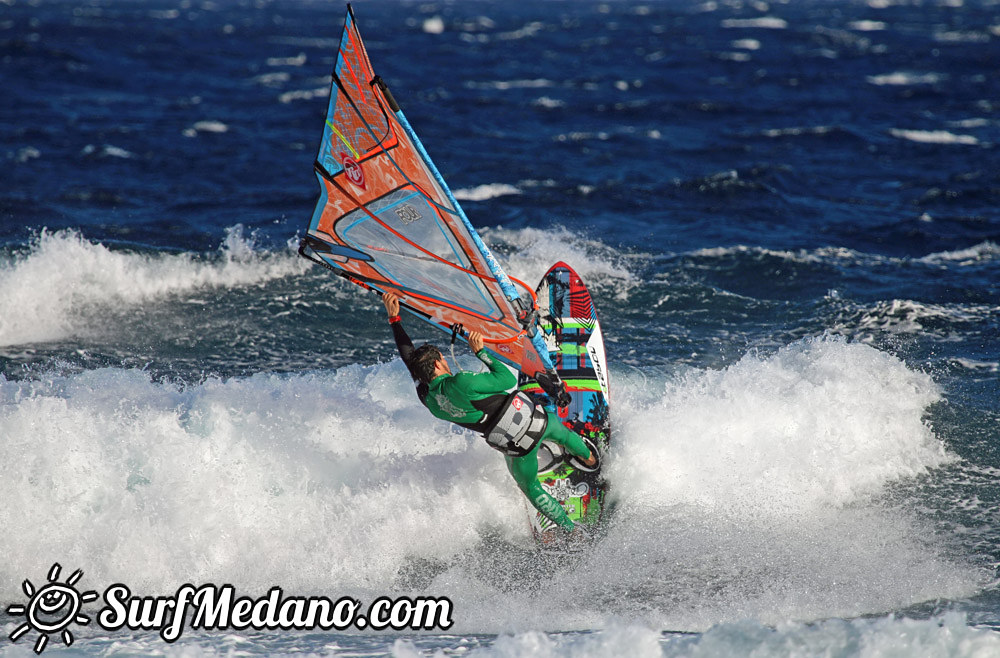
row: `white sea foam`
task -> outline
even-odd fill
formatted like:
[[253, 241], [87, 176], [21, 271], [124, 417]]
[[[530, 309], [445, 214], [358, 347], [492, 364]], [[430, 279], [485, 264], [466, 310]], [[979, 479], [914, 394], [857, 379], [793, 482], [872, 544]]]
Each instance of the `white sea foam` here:
[[150, 18], [172, 20], [178, 18], [180, 15], [180, 11], [176, 9], [171, 9], [169, 10], [150, 10], [149, 13]]
[[102, 244], [90, 242], [75, 231], [42, 232], [33, 242], [28, 252], [0, 263], [0, 346], [4, 346], [60, 340], [100, 325], [104, 314], [110, 309], [214, 287], [232, 287], [249, 285], [302, 272], [307, 264], [290, 250], [279, 253], [256, 252], [251, 237], [245, 235], [240, 225], [229, 230], [226, 239], [216, 255], [204, 259], [191, 254], [168, 254], [150, 255], [110, 249]]
[[512, 185], [500, 183], [485, 184], [470, 188], [459, 189], [454, 191], [455, 198], [461, 201], [483, 201], [502, 196], [509, 195], [519, 195], [523, 193], [516, 187]]
[[82, 149], [81, 154], [85, 156], [108, 157], [115, 157], [125, 159], [135, 158], [134, 154], [122, 148], [106, 144], [99, 148], [89, 143]]
[[[933, 619], [879, 618], [848, 621], [830, 620], [812, 624], [788, 622], [770, 628], [751, 621], [716, 626], [699, 636], [663, 636], [660, 631], [643, 626], [621, 625], [593, 634], [549, 634], [534, 632], [502, 636], [492, 646], [474, 650], [466, 654], [472, 658], [555, 658], [565, 656], [585, 658], [617, 658], [624, 656], [639, 658], [730, 658], [734, 656], [752, 656], [756, 658], [781, 658], [815, 656], [894, 658], [986, 657], [1000, 652], [1000, 635], [989, 630], [970, 627], [965, 617], [957, 613], [949, 613]], [[405, 642], [392, 647], [393, 658], [415, 658], [420, 655], [412, 643]]]
[[565, 101], [551, 98], [546, 95], [535, 100], [532, 104], [537, 107], [541, 107], [547, 109], [553, 109], [567, 106], [566, 105]]
[[195, 123], [191, 126], [183, 131], [182, 134], [187, 137], [195, 137], [200, 133], [214, 133], [219, 134], [228, 132], [229, 126], [221, 121], [213, 120], [203, 120]]
[[440, 16], [433, 16], [423, 20], [422, 25], [422, 29], [425, 33], [432, 34], [442, 34], [446, 28], [444, 21]]
[[980, 128], [988, 126], [992, 123], [990, 120], [985, 118], [971, 118], [962, 120], [948, 122], [948, 125], [963, 128]]
[[570, 133], [560, 134], [553, 138], [557, 141], [564, 142], [568, 141], [575, 142], [594, 140], [605, 141], [611, 139], [612, 133], [604, 131], [594, 132], [575, 131]]
[[328, 96], [330, 92], [329, 86], [305, 90], [294, 90], [280, 94], [278, 98], [280, 103], [288, 103], [300, 100], [311, 100], [317, 98], [324, 98]]
[[897, 334], [921, 334], [947, 340], [961, 339], [955, 336], [956, 324], [975, 324], [1000, 311], [1000, 307], [978, 304], [936, 304], [903, 299], [878, 301], [871, 307], [862, 309], [847, 320], [838, 322], [833, 331], [842, 331], [846, 329], [852, 333], [885, 332]]
[[881, 21], [865, 20], [860, 20], [856, 21], [849, 22], [849, 28], [860, 31], [881, 31], [887, 29], [887, 24]]
[[889, 133], [898, 138], [921, 143], [940, 144], [978, 145], [980, 142], [974, 135], [958, 134], [943, 130], [935, 130], [931, 131], [917, 130], [893, 129]]
[[[913, 262], [946, 266], [967, 266], [991, 261], [1000, 256], [1000, 246], [989, 240], [965, 249], [934, 253], [918, 258], [903, 258], [863, 252], [844, 247], [822, 247], [813, 249], [787, 250], [770, 249], [756, 246], [737, 245], [726, 247], [703, 248], [690, 252], [691, 257], [724, 258], [735, 256], [768, 257], [799, 263], [829, 263], [846, 266], [859, 265], [871, 266], [898, 265]], [[929, 216], [922, 216], [922, 221], [932, 221]]]
[[531, 22], [516, 30], [503, 32], [496, 34], [496, 38], [500, 40], [517, 40], [534, 37], [545, 27], [543, 23], [539, 22]]
[[834, 128], [830, 126], [814, 126], [810, 127], [795, 127], [776, 129], [768, 129], [761, 132], [766, 136], [771, 137], [810, 135], [824, 135], [833, 132]]
[[[737, 514], [787, 513], [843, 505], [877, 491], [886, 481], [918, 475], [949, 460], [941, 444], [921, 419], [923, 408], [940, 399], [940, 390], [927, 375], [908, 370], [901, 361], [869, 347], [832, 339], [803, 341], [767, 357], [750, 354], [724, 371], [696, 371], [671, 384], [658, 404], [629, 413], [625, 432], [643, 437], [622, 446], [623, 459], [615, 463], [614, 477], [623, 483], [617, 494], [632, 505], [651, 498]], [[643, 459], [628, 459], [632, 450], [643, 453]]]
[[[783, 619], [810, 616], [853, 616], [865, 609], [898, 609], [904, 599], [925, 600], [939, 587], [959, 597], [977, 587], [970, 571], [926, 551], [926, 530], [921, 524], [865, 504], [890, 483], [927, 475], [953, 460], [922, 419], [928, 405], [940, 399], [941, 392], [928, 376], [908, 369], [901, 361], [867, 346], [829, 338], [798, 342], [768, 357], [751, 354], [723, 371], [692, 371], [669, 383], [659, 398], [646, 382], [616, 380], [625, 390], [613, 390], [619, 439], [608, 465], [621, 515], [629, 520], [608, 541], [628, 541], [630, 549], [609, 557], [609, 562], [631, 563], [626, 553], [656, 555], [657, 568], [645, 574], [646, 596], [656, 601], [656, 591], [667, 592], [662, 604], [682, 614], [659, 618], [660, 627], [699, 628], [723, 618]], [[607, 590], [628, 589], [629, 576], [619, 569], [601, 570]], [[706, 595], [706, 580], [719, 583], [726, 593]]]
[[995, 260], [1000, 256], [1000, 245], [991, 241], [986, 241], [965, 249], [932, 253], [918, 260], [930, 263], [953, 262], [965, 266]]
[[788, 23], [783, 19], [776, 17], [758, 17], [760, 18], [742, 19], [724, 19], [721, 24], [723, 28], [753, 28], [776, 29], [784, 29], [788, 27]]
[[879, 86], [904, 86], [928, 84], [935, 84], [946, 79], [947, 75], [936, 73], [893, 72], [893, 73], [870, 76], [866, 78], [869, 83]]
[[304, 52], [300, 52], [298, 55], [289, 57], [271, 57], [267, 58], [266, 63], [268, 66], [279, 67], [287, 66], [292, 67], [302, 67], [307, 61], [307, 56]]
[[8, 157], [13, 159], [19, 163], [25, 163], [31, 160], [41, 157], [41, 151], [34, 147], [28, 146], [20, 149], [15, 153], [8, 153]]
[[467, 43], [489, 43], [489, 36], [484, 33], [473, 34], [468, 32], [463, 32], [458, 36], [461, 40]]
[[[20, 582], [56, 562], [85, 570], [89, 588], [124, 582], [139, 593], [168, 595], [181, 583], [232, 583], [243, 593], [256, 596], [279, 584], [288, 593], [353, 595], [363, 599], [414, 589], [453, 600], [457, 634], [612, 627], [618, 619], [657, 628], [701, 629], [750, 617], [762, 623], [873, 613], [932, 599], [968, 597], [981, 583], [982, 573], [945, 557], [932, 532], [905, 514], [874, 504], [883, 486], [925, 473], [950, 459], [921, 416], [940, 393], [928, 377], [869, 347], [828, 339], [798, 343], [769, 356], [751, 356], [723, 371], [693, 371], [676, 379], [651, 381], [623, 372], [612, 373], [616, 439], [606, 463], [619, 510], [604, 541], [545, 575], [544, 597], [511, 581], [533, 562], [531, 547], [523, 501], [497, 455], [468, 433], [457, 434], [421, 407], [401, 362], [295, 375], [266, 374], [180, 386], [155, 381], [139, 370], [105, 369], [12, 382], [0, 376], [0, 552], [0, 601], [20, 597]], [[482, 545], [491, 532], [507, 543]], [[416, 587], [403, 575], [422, 574]]]
[[845, 248], [822, 248], [814, 250], [799, 250], [795, 251], [770, 249], [756, 246], [737, 245], [726, 247], [714, 247], [699, 249], [689, 253], [694, 257], [722, 258], [749, 255], [753, 257], [772, 257], [793, 262], [806, 263], [817, 263], [832, 259], [844, 259], [857, 260], [863, 257], [861, 253]]
[[274, 87], [280, 87], [291, 79], [290, 73], [283, 71], [278, 72], [271, 72], [253, 77], [253, 81], [263, 86]]
[[474, 18], [466, 20], [460, 26], [463, 31], [470, 32], [474, 32], [494, 29], [496, 26], [496, 22], [487, 16], [478, 16]]
[[[87, 655], [102, 655], [112, 652], [133, 655], [163, 655], [175, 657], [328, 655], [333, 656], [385, 656], [393, 658], [440, 658], [444, 656], [468, 656], [472, 658], [703, 658], [731, 658], [738, 655], [759, 658], [801, 658], [817, 656], [836, 658], [988, 658], [1000, 652], [1000, 636], [992, 630], [972, 627], [964, 614], [950, 612], [928, 619], [886, 617], [850, 620], [831, 619], [813, 623], [788, 621], [770, 627], [750, 620], [714, 626], [701, 635], [665, 633], [648, 625], [619, 622], [594, 632], [555, 632], [533, 631], [506, 633], [494, 638], [449, 633], [443, 636], [424, 632], [419, 638], [398, 637], [394, 634], [357, 636], [327, 633], [294, 634], [279, 632], [258, 632], [251, 639], [237, 634], [190, 630], [174, 645], [167, 645], [154, 633], [105, 634], [101, 631], [88, 638], [86, 629], [79, 629], [73, 649]], [[10, 655], [27, 655], [11, 646]]]
[[471, 442], [439, 425], [418, 406], [408, 378], [398, 362], [390, 367], [346, 368], [334, 373], [286, 378], [265, 374], [241, 380], [211, 381], [187, 389], [151, 382], [143, 372], [108, 369], [26, 383], [0, 381], [0, 480], [6, 502], [0, 509], [6, 567], [0, 567], [0, 597], [9, 601], [39, 554], [60, 554], [65, 562], [85, 566], [93, 583], [131, 580], [135, 589], [162, 591], [184, 581], [242, 582], [244, 587], [266, 588], [280, 581], [308, 593], [332, 584], [346, 591], [372, 583], [388, 585], [408, 552], [441, 557], [470, 544], [477, 522], [521, 522], [522, 512], [488, 451], [471, 450]]
[[985, 43], [990, 41], [991, 37], [989, 33], [977, 31], [949, 31], [947, 30], [934, 33], [934, 39], [939, 42], [946, 43]]
[[623, 299], [639, 284], [639, 279], [629, 269], [629, 259], [607, 245], [561, 228], [543, 230], [531, 228], [512, 230], [501, 228], [491, 228], [478, 231], [501, 259], [505, 271], [532, 286], [539, 280], [553, 263], [560, 261], [570, 264], [588, 284], [598, 290], [607, 287], [613, 289], [616, 296]]
[[967, 370], [982, 374], [991, 373], [996, 373], [1000, 372], [1000, 363], [996, 362], [986, 362], [965, 358], [956, 357], [951, 359], [952, 362]]
[[466, 82], [465, 87], [473, 89], [495, 89], [499, 90], [520, 89], [534, 89], [552, 87], [556, 84], [550, 80], [544, 79], [522, 79], [520, 80], [498, 81]]
[[[730, 658], [734, 656], [753, 656], [757, 658], [787, 658], [791, 656], [825, 656], [879, 658], [925, 658], [990, 656], [1000, 651], [1000, 636], [988, 630], [969, 627], [964, 616], [955, 612], [932, 619], [897, 619], [892, 617], [849, 621], [831, 620], [815, 624], [788, 622], [773, 628], [750, 622], [718, 625], [700, 636], [664, 636], [658, 631], [642, 626], [620, 626], [591, 634], [548, 634], [535, 632], [503, 636], [488, 648], [476, 649], [466, 654], [474, 658], [556, 658], [562, 656], [580, 656], [584, 658], [617, 658], [624, 655], [639, 658]], [[393, 658], [414, 658], [419, 655], [410, 642], [393, 646]]]

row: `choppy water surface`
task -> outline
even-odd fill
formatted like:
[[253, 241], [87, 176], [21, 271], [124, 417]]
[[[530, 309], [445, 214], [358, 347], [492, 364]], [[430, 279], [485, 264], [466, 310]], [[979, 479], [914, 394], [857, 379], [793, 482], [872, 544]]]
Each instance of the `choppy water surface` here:
[[[312, 169], [344, 7], [318, 2], [5, 2], [0, 9], [0, 506], [0, 603], [24, 603], [23, 580], [41, 583], [55, 561], [98, 591], [118, 581], [147, 596], [172, 594], [182, 582], [230, 584], [255, 597], [278, 585], [291, 594], [339, 596], [448, 596], [456, 609], [448, 634], [191, 632], [171, 646], [153, 632], [117, 633], [79, 626], [71, 652], [98, 653], [565, 656], [793, 655], [854, 655], [975, 656], [1000, 652], [999, 519], [1000, 363], [1000, 107], [1000, 13], [993, 2], [794, 2], [357, 3], [354, 8], [371, 56], [477, 227], [511, 274], [533, 282], [557, 259], [571, 263], [589, 283], [602, 320], [611, 368], [615, 441], [607, 462], [617, 513], [591, 553], [573, 559], [538, 555], [529, 536], [522, 500], [497, 456], [475, 439], [434, 420], [420, 407], [394, 351], [378, 300], [298, 258], [293, 251], [318, 195]], [[0, 644], [2, 652], [29, 654], [34, 637]], [[6, 614], [0, 623], [6, 637], [20, 622]], [[55, 635], [45, 654], [66, 649]]]

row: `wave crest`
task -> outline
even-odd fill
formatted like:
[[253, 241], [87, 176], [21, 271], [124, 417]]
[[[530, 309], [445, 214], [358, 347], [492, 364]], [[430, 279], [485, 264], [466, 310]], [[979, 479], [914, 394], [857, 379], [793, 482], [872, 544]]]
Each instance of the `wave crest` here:
[[192, 254], [143, 253], [109, 248], [103, 244], [90, 241], [75, 230], [41, 231], [26, 252], [0, 262], [0, 347], [61, 340], [72, 336], [101, 321], [101, 314], [109, 309], [132, 305], [207, 288], [231, 288], [256, 284], [305, 271], [306, 264], [291, 251], [275, 253], [257, 250], [253, 236], [246, 234], [241, 225], [228, 229], [226, 238], [216, 253], [203, 256]]

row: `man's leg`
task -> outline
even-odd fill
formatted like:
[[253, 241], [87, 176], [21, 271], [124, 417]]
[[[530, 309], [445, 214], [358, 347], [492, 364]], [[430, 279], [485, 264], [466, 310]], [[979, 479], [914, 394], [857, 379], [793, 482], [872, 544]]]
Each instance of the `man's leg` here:
[[558, 444], [566, 448], [573, 455], [585, 461], [590, 458], [591, 452], [580, 435], [563, 425], [557, 415], [552, 412], [548, 412], [548, 422], [545, 431], [542, 436], [542, 440], [547, 440]]
[[540, 484], [537, 477], [538, 466], [537, 453], [542, 440], [549, 440], [566, 448], [572, 455], [588, 461], [592, 453], [580, 436], [563, 425], [554, 413], [549, 412], [548, 424], [540, 440], [531, 452], [522, 457], [505, 457], [507, 467], [519, 487], [534, 507], [545, 516], [566, 530], [573, 530], [574, 524], [568, 517], [562, 507]]
[[[508, 469], [518, 486], [534, 507], [547, 518], [566, 530], [572, 531], [575, 524], [570, 520], [561, 506], [551, 495], [546, 492], [537, 479], [538, 466], [537, 452], [540, 441], [532, 451], [522, 457], [505, 457]], [[588, 450], [580, 441], [584, 450]]]

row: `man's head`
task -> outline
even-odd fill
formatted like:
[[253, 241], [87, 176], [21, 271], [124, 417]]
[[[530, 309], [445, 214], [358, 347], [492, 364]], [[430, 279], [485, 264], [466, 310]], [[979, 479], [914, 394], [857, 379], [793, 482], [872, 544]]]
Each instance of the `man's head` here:
[[439, 372], [438, 367], [439, 361], [443, 364], [442, 369], [445, 373], [451, 372], [439, 349], [433, 345], [429, 344], [425, 344], [418, 348], [413, 355], [413, 370], [420, 381], [429, 384]]

